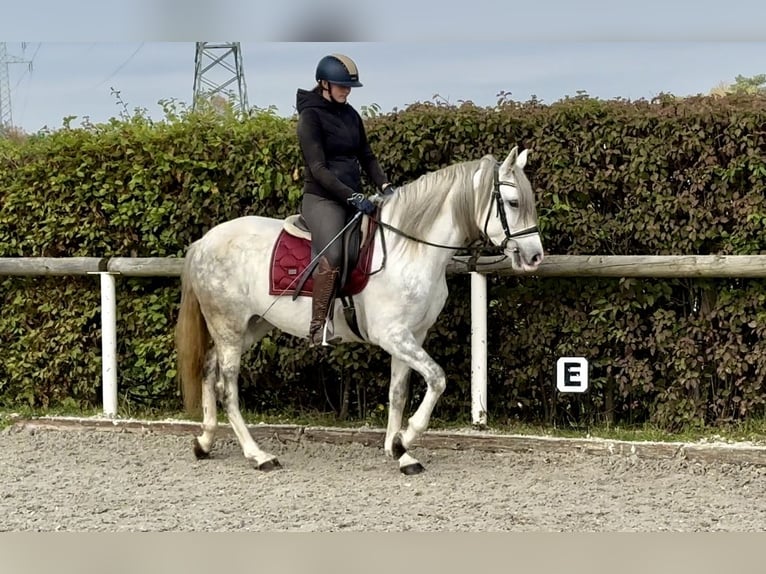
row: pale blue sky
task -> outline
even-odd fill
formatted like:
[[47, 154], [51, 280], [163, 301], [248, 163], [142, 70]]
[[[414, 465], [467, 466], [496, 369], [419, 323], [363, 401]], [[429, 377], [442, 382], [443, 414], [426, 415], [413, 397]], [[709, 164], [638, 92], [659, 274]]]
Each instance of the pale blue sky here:
[[[750, 75], [766, 72], [766, 42], [749, 44], [708, 42], [698, 43], [574, 43], [492, 43], [460, 42], [439, 44], [365, 43], [273, 43], [243, 42], [243, 60], [249, 103], [259, 107], [277, 106], [280, 114], [291, 115], [297, 87], [311, 88], [316, 61], [327, 52], [341, 51], [356, 59], [364, 86], [353, 90], [350, 101], [357, 109], [375, 102], [385, 111], [433, 98], [437, 94], [451, 102], [469, 99], [482, 106], [496, 103], [498, 91], [510, 91], [514, 99], [525, 100], [533, 94], [549, 103], [583, 89], [595, 97], [651, 98], [664, 91], [683, 96], [707, 91], [720, 81], [733, 81], [737, 74]], [[163, 117], [158, 100], [173, 98], [191, 104], [194, 69], [194, 42], [61, 43], [31, 42], [23, 52], [19, 43], [7, 43], [10, 53], [34, 60], [32, 72], [20, 64], [10, 66], [14, 124], [31, 133], [46, 125], [53, 129], [60, 127], [65, 116], [89, 116], [92, 122], [102, 122], [122, 111], [110, 88], [117, 89], [128, 108], [143, 107], [155, 118]]]
[[[27, 131], [59, 127], [68, 114], [101, 122], [121, 112], [111, 88], [118, 90], [129, 108], [145, 107], [154, 118], [162, 117], [158, 100], [174, 98], [191, 104], [194, 67], [194, 40], [241, 41], [249, 103], [261, 107], [275, 105], [281, 114], [290, 115], [297, 87], [311, 87], [316, 61], [324, 54], [339, 50], [357, 60], [365, 87], [353, 90], [350, 101], [356, 108], [376, 102], [386, 111], [439, 95], [450, 101], [471, 100], [480, 105], [493, 105], [500, 90], [511, 91], [513, 99], [524, 100], [534, 94], [548, 103], [583, 90], [596, 97], [650, 98], [663, 91], [683, 96], [707, 91], [719, 82], [766, 72], [766, 30], [763, 3], [752, 0], [697, 0], [692, 4], [656, 0], [622, 3], [615, 0], [543, 1], [496, 8], [494, 0], [389, 1], [375, 8], [348, 0], [278, 0], [266, 12], [261, 3], [242, 0], [138, 0], [128, 3], [111, 0], [28, 0], [3, 5], [0, 34], [11, 54], [35, 60], [31, 73], [24, 65], [10, 65], [14, 123]], [[308, 43], [284, 41], [313, 39], [377, 41]], [[29, 42], [22, 54], [21, 41]]]

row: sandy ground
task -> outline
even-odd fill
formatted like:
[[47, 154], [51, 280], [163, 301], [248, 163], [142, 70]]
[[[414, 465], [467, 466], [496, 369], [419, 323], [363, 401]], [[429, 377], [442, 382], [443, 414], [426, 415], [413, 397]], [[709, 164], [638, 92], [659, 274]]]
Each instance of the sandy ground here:
[[0, 528], [4, 531], [248, 531], [436, 531], [765, 531], [766, 523], [766, 467], [754, 465], [642, 459], [634, 456], [542, 453], [503, 453], [418, 449], [413, 452], [428, 469], [414, 478], [402, 475], [379, 447], [299, 442], [285, 445], [272, 438], [261, 445], [278, 455], [284, 469], [266, 474], [250, 468], [233, 438], [221, 437], [210, 460], [197, 461], [192, 454], [190, 437], [170, 434], [26, 429], [10, 428], [0, 432]]

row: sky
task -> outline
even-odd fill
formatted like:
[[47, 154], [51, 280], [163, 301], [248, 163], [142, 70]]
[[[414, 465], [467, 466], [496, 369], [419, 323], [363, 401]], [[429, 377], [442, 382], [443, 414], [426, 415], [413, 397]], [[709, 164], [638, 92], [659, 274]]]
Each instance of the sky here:
[[152, 118], [163, 118], [160, 100], [177, 100], [190, 106], [193, 95], [195, 41], [240, 41], [249, 106], [273, 107], [282, 115], [292, 115], [296, 90], [313, 86], [315, 64], [326, 53], [341, 52], [356, 60], [364, 87], [353, 89], [349, 102], [358, 109], [375, 103], [384, 112], [437, 98], [453, 103], [468, 100], [483, 106], [494, 106], [501, 91], [510, 92], [512, 99], [523, 101], [534, 95], [548, 104], [581, 91], [600, 98], [650, 99], [662, 92], [684, 95], [705, 93], [721, 82], [733, 82], [737, 75], [750, 76], [766, 72], [766, 33], [761, 2], [732, 0], [725, 3], [697, 0], [693, 7], [656, 0], [627, 3], [602, 0], [556, 3], [542, 0], [526, 5], [501, 5], [485, 0], [429, 2], [386, 1], [385, 7], [344, 0], [280, 0], [268, 12], [251, 1], [223, 0], [213, 3], [194, 0], [140, 0], [122, 4], [108, 0], [29, 0], [3, 6], [0, 35], [10, 54], [28, 63], [9, 64], [13, 124], [28, 132], [60, 128], [67, 115], [102, 123], [124, 110], [144, 109]]

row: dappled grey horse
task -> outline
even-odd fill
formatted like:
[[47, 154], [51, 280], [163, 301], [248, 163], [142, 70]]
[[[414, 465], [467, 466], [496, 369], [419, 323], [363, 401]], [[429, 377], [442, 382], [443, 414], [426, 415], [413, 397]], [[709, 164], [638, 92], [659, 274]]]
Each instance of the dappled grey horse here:
[[[401, 471], [407, 475], [423, 471], [423, 467], [409, 451], [428, 426], [435, 405], [446, 386], [445, 372], [422, 347], [427, 334], [441, 312], [448, 296], [446, 269], [456, 251], [476, 242], [499, 247], [517, 271], [534, 271], [543, 260], [543, 248], [538, 230], [534, 193], [524, 171], [528, 153], [515, 147], [501, 163], [489, 154], [477, 160], [457, 163], [426, 174], [406, 184], [381, 202], [375, 217], [378, 232], [371, 235], [373, 274], [368, 276], [364, 288], [354, 296], [355, 320], [351, 326], [342, 313], [335, 313], [334, 335], [343, 342], [360, 342], [379, 346], [391, 355], [388, 421], [384, 443], [385, 453], [397, 460]], [[270, 271], [276, 242], [288, 224], [283, 220], [248, 215], [217, 225], [189, 247], [183, 267], [181, 304], [176, 332], [179, 375], [186, 408], [191, 412], [202, 407], [202, 433], [194, 439], [194, 453], [204, 459], [213, 448], [217, 426], [216, 400], [220, 400], [246, 457], [261, 471], [280, 467], [277, 457], [261, 449], [249, 433], [239, 408], [238, 383], [241, 355], [274, 328], [297, 337], [308, 338], [312, 299], [272, 293]], [[403, 429], [402, 422], [411, 369], [420, 374], [426, 383], [426, 394]]]

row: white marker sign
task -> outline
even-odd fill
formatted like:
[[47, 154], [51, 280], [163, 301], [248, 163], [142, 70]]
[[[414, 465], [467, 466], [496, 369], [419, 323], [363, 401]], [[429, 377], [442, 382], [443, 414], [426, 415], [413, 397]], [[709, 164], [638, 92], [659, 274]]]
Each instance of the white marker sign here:
[[588, 387], [588, 363], [586, 359], [582, 357], [560, 357], [557, 362], [557, 374], [556, 379], [557, 387], [560, 392], [572, 392], [581, 393], [586, 391]]

